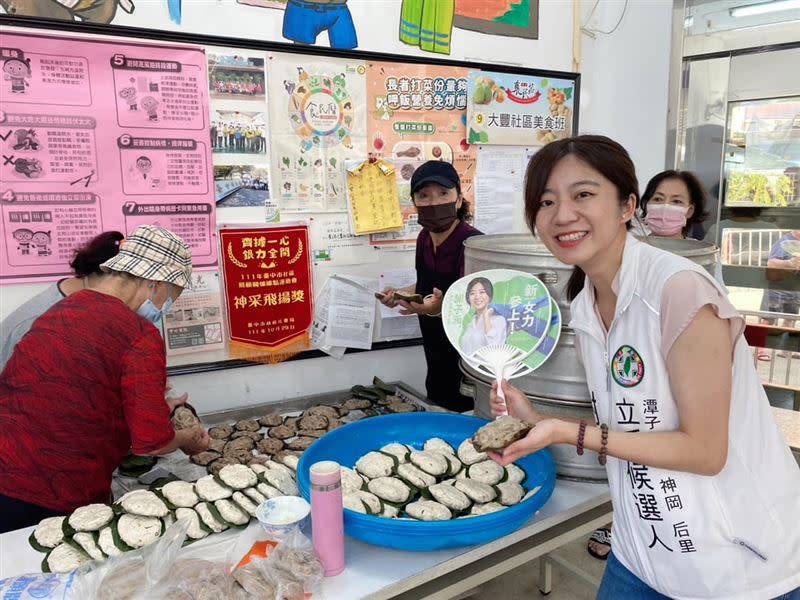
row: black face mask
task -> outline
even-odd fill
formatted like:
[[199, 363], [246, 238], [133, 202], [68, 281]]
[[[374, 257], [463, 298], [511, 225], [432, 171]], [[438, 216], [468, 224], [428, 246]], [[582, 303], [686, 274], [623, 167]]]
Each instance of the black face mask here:
[[418, 218], [419, 224], [432, 232], [439, 233], [446, 231], [457, 217], [456, 201], [451, 203], [431, 205], [432, 206], [417, 206]]

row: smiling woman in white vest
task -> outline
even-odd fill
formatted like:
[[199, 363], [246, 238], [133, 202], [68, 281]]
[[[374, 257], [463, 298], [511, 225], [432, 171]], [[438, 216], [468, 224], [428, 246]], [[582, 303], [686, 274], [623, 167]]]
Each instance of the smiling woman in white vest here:
[[[575, 330], [595, 412], [596, 424], [544, 416], [533, 409], [521, 392], [504, 382], [509, 413], [536, 425], [529, 435], [493, 458], [505, 465], [551, 444], [570, 444], [596, 451], [607, 468], [614, 513], [614, 545], [597, 599], [643, 599], [800, 600], [800, 471], [777, 427], [742, 333], [744, 322], [713, 278], [691, 261], [635, 240], [627, 231], [638, 202], [638, 185], [633, 164], [624, 147], [603, 136], [581, 136], [549, 143], [531, 159], [526, 175], [525, 198], [527, 223], [559, 261], [576, 266], [566, 291], [572, 303], [570, 327]], [[492, 409], [498, 415], [502, 406], [493, 390]]]

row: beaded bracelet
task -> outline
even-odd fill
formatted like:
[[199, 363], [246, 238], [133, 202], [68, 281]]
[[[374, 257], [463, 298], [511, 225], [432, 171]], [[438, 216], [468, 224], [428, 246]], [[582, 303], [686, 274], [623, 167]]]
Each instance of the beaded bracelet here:
[[601, 433], [601, 446], [598, 457], [598, 460], [601, 465], [606, 465], [607, 457], [608, 427], [605, 423], [600, 425]]
[[579, 429], [577, 441], [577, 455], [584, 455], [584, 441], [587, 424], [586, 420], [581, 420], [579, 425]]

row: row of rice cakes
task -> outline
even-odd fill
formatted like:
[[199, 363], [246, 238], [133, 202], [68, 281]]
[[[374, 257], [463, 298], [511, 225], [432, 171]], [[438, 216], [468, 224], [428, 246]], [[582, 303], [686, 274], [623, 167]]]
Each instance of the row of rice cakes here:
[[537, 493], [541, 485], [526, 493], [523, 484], [527, 474], [516, 463], [504, 467], [489, 459], [486, 453], [477, 451], [470, 440], [465, 440], [457, 450], [441, 438], [431, 438], [424, 443], [421, 451], [404, 444], [392, 443], [364, 455], [356, 462], [355, 469], [342, 468], [343, 503], [346, 508], [360, 513], [390, 518], [405, 518], [424, 521], [438, 521], [478, 516], [495, 512], [519, 503]]
[[46, 555], [42, 563], [42, 571], [62, 573], [71, 571], [89, 560], [101, 560], [143, 547], [157, 540], [176, 519], [185, 519], [189, 521], [186, 544], [232, 528], [245, 528], [255, 515], [256, 508], [265, 500], [284, 495], [299, 495], [295, 472], [285, 465], [271, 461], [265, 464], [243, 465], [229, 465], [221, 469], [218, 476], [208, 475], [194, 482], [172, 481], [152, 491], [141, 489], [128, 492], [112, 505], [94, 504], [78, 508], [68, 516], [46, 518], [39, 523], [29, 538], [30, 546]]

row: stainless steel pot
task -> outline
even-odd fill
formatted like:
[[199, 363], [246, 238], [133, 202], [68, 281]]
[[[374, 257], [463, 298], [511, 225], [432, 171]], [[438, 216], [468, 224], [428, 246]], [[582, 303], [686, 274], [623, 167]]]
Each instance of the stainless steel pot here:
[[[503, 268], [514, 269], [535, 275], [546, 284], [552, 296], [557, 300], [565, 323], [569, 322], [569, 303], [565, 294], [565, 287], [572, 272], [572, 267], [562, 263], [555, 258], [541, 241], [528, 234], [502, 234], [494, 235], [473, 236], [465, 241], [465, 274], [483, 270]], [[650, 237], [641, 240], [656, 247], [685, 257], [702, 266], [713, 276], [717, 260], [718, 249], [713, 244], [694, 240], [678, 240]]]

